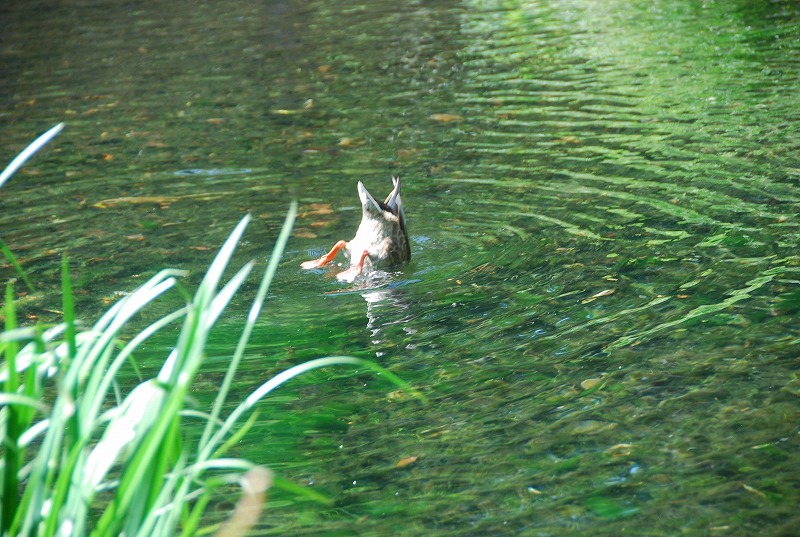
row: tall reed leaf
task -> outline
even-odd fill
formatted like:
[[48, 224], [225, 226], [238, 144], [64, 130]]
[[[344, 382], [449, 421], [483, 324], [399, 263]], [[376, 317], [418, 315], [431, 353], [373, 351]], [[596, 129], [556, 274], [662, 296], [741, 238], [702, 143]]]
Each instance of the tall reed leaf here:
[[[18, 169], [40, 149], [62, 130], [64, 125], [63, 123], [59, 123], [40, 136], [30, 144], [11, 161], [0, 174], [0, 188], [4, 185]], [[0, 241], [0, 248], [7, 259], [12, 265], [30, 291], [35, 293], [35, 289], [22, 268], [11, 251], [1, 239]]]
[[0, 187], [2, 187], [9, 178], [20, 168], [40, 149], [59, 133], [64, 127], [64, 123], [59, 123], [41, 135], [16, 156], [6, 167], [0, 175]]
[[[18, 505], [18, 473], [23, 461], [19, 440], [21, 433], [18, 407], [13, 404], [5, 404], [4, 429], [0, 434], [4, 451], [2, 473], [2, 486], [3, 496], [0, 505], [2, 512], [0, 522], [2, 528], [9, 527]], [[18, 346], [16, 341], [5, 341], [3, 356], [8, 372], [3, 388], [4, 393], [10, 396], [16, 396], [19, 382], [16, 366]], [[12, 283], [7, 283], [5, 297], [5, 331], [11, 331], [16, 329], [16, 313], [14, 301], [14, 289]]]

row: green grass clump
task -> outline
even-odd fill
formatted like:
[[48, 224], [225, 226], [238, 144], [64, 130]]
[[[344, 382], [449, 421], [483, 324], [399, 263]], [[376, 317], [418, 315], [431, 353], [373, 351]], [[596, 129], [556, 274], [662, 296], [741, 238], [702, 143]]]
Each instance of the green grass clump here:
[[[225, 457], [225, 452], [245, 434], [254, 420], [251, 410], [274, 389], [306, 371], [332, 365], [347, 365], [374, 370], [401, 387], [408, 388], [400, 379], [372, 362], [350, 357], [326, 357], [297, 365], [266, 381], [225, 417], [222, 410], [249, 338], [257, 320], [298, 210], [293, 202], [261, 278], [260, 284], [212, 408], [206, 413], [186, 409], [192, 383], [203, 363], [208, 335], [256, 264], [249, 261], [224, 283], [223, 277], [250, 218], [242, 218], [215, 257], [193, 297], [184, 291], [185, 305], [140, 330], [131, 339], [123, 340], [120, 335], [139, 312], [170, 290], [183, 291], [177, 283], [183, 272], [172, 269], [162, 271], [109, 308], [90, 329], [77, 329], [67, 259], [62, 259], [63, 322], [55, 326], [18, 327], [13, 284], [6, 285], [5, 310], [6, 327], [0, 337], [3, 362], [0, 366], [0, 443], [2, 450], [0, 517], [0, 535], [141, 536], [191, 535], [198, 531], [205, 508], [215, 492], [232, 483], [242, 484], [241, 507], [261, 502], [272, 480], [270, 473], [250, 461]], [[156, 377], [139, 383], [128, 394], [121, 394], [115, 379], [136, 348], [164, 327], [181, 322], [182, 326], [176, 343]], [[189, 441], [183, 421], [187, 417], [206, 420], [200, 439]], [[246, 516], [229, 520], [225, 527], [226, 535], [239, 535], [256, 520]], [[315, 493], [287, 483], [286, 487], [326, 501]]]

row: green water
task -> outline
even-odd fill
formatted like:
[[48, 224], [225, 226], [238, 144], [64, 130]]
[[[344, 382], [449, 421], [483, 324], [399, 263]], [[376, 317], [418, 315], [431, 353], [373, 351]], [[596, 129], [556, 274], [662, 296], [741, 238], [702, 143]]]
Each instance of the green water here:
[[[299, 199], [301, 213], [237, 390], [242, 397], [272, 374], [308, 358], [340, 353], [375, 359], [430, 395], [430, 407], [393, 393], [389, 384], [369, 376], [329, 370], [287, 387], [270, 400], [238, 454], [273, 467], [283, 476], [329, 495], [336, 504], [328, 509], [275, 493], [259, 531], [267, 535], [479, 535], [794, 535], [798, 526], [800, 282], [800, 121], [800, 10], [795, 2], [596, 1], [332, 2], [312, 0], [275, 2], [63, 2], [12, 1], [0, 8], [0, 161], [7, 162], [35, 136], [61, 120], [67, 128], [0, 192], [0, 232], [41, 290], [21, 297], [20, 311], [31, 318], [56, 319], [60, 253], [69, 251], [84, 318], [91, 322], [113, 299], [164, 266], [188, 269], [193, 283], [243, 213], [256, 216], [239, 254], [242, 260], [267, 255], [291, 199]], [[414, 258], [387, 290], [327, 295], [342, 288], [324, 272], [302, 273], [298, 264], [354, 233], [358, 220], [356, 182], [362, 179], [377, 197], [388, 193], [392, 173], [402, 175]], [[221, 327], [196, 395], [200, 403], [213, 396], [246, 304], [244, 296]], [[156, 368], [169, 339], [142, 349], [144, 364]], [[235, 498], [215, 511], [223, 517]], [[3, 264], [3, 282], [14, 274]]]

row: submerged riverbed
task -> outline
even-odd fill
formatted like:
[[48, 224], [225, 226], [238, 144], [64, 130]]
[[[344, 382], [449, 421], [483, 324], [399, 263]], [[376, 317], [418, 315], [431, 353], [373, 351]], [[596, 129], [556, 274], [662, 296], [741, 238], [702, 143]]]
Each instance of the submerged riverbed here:
[[[0, 191], [0, 233], [41, 291], [20, 297], [20, 312], [32, 320], [58, 320], [60, 255], [69, 252], [83, 318], [90, 323], [117, 297], [165, 266], [187, 269], [192, 286], [243, 213], [255, 216], [239, 254], [243, 260], [268, 256], [291, 199], [300, 201], [299, 217], [237, 388], [241, 397], [279, 370], [314, 357], [345, 354], [374, 359], [424, 391], [434, 403], [427, 407], [373, 376], [326, 370], [288, 386], [269, 400], [238, 454], [271, 467], [286, 478], [330, 496], [333, 508], [310, 504], [285, 493], [273, 494], [258, 534], [327, 535], [503, 535], [793, 535], [798, 525], [798, 345], [800, 341], [800, 188], [800, 11], [794, 2], [699, 2], [469, 1], [338, 3], [311, 0], [263, 2], [109, 2], [101, 8], [85, 3], [12, 2], [0, 9], [0, 161], [3, 165], [42, 131], [64, 120], [66, 129]], [[355, 233], [360, 215], [356, 184], [361, 179], [377, 198], [389, 193], [392, 175], [402, 176], [413, 258], [384, 288], [367, 291], [340, 285], [325, 271], [301, 272], [299, 264]], [[221, 326], [196, 396], [200, 403], [212, 398], [233, 345], [229, 336], [247, 312], [243, 304]], [[158, 368], [170, 339], [166, 336], [141, 350], [145, 370]], [[3, 263], [0, 273], [5, 283], [15, 272]]]

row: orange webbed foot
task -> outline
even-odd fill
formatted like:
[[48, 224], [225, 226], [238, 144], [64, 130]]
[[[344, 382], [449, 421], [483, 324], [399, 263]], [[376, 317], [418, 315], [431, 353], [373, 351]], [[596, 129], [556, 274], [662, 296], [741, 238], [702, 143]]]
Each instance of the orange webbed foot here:
[[351, 283], [362, 273], [365, 260], [368, 256], [368, 251], [364, 251], [361, 255], [359, 262], [341, 273], [337, 274], [337, 280], [342, 282]]
[[358, 266], [352, 266], [344, 271], [337, 274], [336, 277], [338, 281], [346, 283], [353, 283], [356, 278], [361, 274], [362, 268]]
[[315, 260], [312, 260], [301, 263], [301, 269], [308, 270], [321, 267], [331, 262], [339, 251], [347, 245], [347, 241], [341, 240], [335, 244], [333, 248], [326, 254]]
[[318, 259], [304, 262], [300, 265], [302, 269], [307, 270], [323, 267], [327, 263], [324, 256]]

